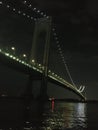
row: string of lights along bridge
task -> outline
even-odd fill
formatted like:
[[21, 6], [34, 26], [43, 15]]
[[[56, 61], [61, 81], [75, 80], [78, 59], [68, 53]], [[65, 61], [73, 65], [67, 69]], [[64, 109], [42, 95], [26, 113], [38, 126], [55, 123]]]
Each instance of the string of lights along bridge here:
[[[80, 86], [80, 88], [78, 89], [75, 84], [72, 78], [67, 65], [65, 60], [64, 56], [60, 43], [59, 39], [57, 35], [56, 30], [53, 26], [52, 28], [52, 34], [57, 46], [57, 48], [61, 58], [61, 60], [63, 63], [68, 75], [70, 79], [72, 84], [71, 84], [68, 82], [63, 78], [58, 75], [50, 70], [48, 70], [48, 77], [55, 80], [56, 81], [57, 81], [62, 84], [65, 85], [78, 93], [83, 97], [85, 97], [82, 94], [83, 90], [84, 92], [85, 86]], [[31, 16], [29, 15], [25, 12], [20, 9], [21, 10], [14, 8], [16, 7], [11, 7], [13, 6], [9, 4], [11, 3], [7, 4], [9, 3], [5, 3], [2, 1], [0, 1], [0, 7], [4, 7], [8, 9], [8, 10], [16, 13], [25, 17], [34, 21], [35, 22], [39, 19], [44, 17], [48, 19], [50, 17], [45, 14], [47, 13], [45, 13], [40, 10], [36, 8], [34, 8], [33, 9], [32, 4], [27, 3], [27, 1], [23, 1], [23, 4], [29, 8], [27, 9], [29, 9], [36, 13], [36, 16]], [[40, 73], [43, 73], [44, 69], [44, 66], [41, 64], [36, 63], [34, 58], [33, 60], [32, 58], [32, 64], [28, 62], [27, 62], [26, 58], [27, 60], [27, 55], [25, 54], [22, 55], [24, 59], [24, 60], [18, 57], [14, 54], [12, 54], [8, 52], [1, 48], [0, 50], [0, 54], [23, 65], [24, 66], [25, 66]], [[11, 51], [12, 49], [13, 51], [14, 52], [16, 48], [15, 47], [11, 47]]]

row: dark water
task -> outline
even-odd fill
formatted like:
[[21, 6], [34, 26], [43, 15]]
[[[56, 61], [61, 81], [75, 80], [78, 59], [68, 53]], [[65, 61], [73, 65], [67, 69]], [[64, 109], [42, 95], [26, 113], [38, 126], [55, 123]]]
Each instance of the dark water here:
[[95, 104], [91, 103], [77, 103], [59, 102], [52, 102], [50, 101], [45, 103], [41, 102], [33, 101], [31, 103], [29, 102], [24, 102], [24, 100], [16, 99], [0, 99], [0, 130], [42, 130], [98, 130], [98, 105], [96, 102]]

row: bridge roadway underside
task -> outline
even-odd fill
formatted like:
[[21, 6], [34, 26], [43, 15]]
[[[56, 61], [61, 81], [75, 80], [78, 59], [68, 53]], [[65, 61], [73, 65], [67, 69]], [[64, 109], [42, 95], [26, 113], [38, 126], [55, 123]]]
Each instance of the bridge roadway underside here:
[[[13, 60], [13, 59], [8, 57], [3, 54], [0, 54], [0, 63], [4, 65], [8, 66], [8, 67], [20, 72], [24, 73], [24, 74], [32, 76], [32, 81], [35, 80], [42, 80], [42, 78], [43, 74], [31, 68], [30, 68], [27, 66], [15, 60]], [[48, 78], [47, 77], [48, 81], [56, 85], [58, 85], [64, 88], [74, 92], [76, 94], [82, 99], [85, 100], [84, 96], [74, 89], [72, 89], [72, 88], [65, 85], [49, 77]]]

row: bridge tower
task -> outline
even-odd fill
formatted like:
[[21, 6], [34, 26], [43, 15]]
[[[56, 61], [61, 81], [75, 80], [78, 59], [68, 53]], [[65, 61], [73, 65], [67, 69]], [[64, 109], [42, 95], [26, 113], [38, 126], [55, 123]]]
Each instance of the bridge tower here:
[[[39, 98], [44, 99], [48, 98], [47, 93], [47, 83], [48, 67], [49, 53], [50, 41], [51, 25], [51, 17], [47, 18], [41, 18], [35, 22], [35, 27], [33, 37], [33, 41], [31, 51], [30, 62], [31, 64], [33, 59], [33, 62], [38, 62], [38, 63], [40, 62], [44, 67], [42, 78], [41, 83], [40, 93]], [[38, 59], [38, 54], [41, 57]], [[40, 61], [37, 61], [39, 60], [40, 58]], [[37, 47], [39, 46], [40, 48]], [[42, 60], [42, 64], [41, 62]], [[43, 50], [45, 51], [42, 51]]]

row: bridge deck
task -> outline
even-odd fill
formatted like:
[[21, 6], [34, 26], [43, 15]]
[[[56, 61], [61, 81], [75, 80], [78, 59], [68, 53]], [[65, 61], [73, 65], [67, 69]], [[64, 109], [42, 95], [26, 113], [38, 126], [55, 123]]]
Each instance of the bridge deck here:
[[[30, 64], [27, 62], [22, 60], [17, 57], [15, 57], [15, 56], [8, 53], [4, 51], [3, 52], [0, 48], [0, 57], [1, 63], [5, 64], [10, 67], [17, 70], [29, 75], [32, 75], [32, 78], [36, 80], [41, 80], [43, 75], [42, 75], [44, 68], [41, 64], [34, 63]], [[68, 89], [72, 91], [78, 95], [85, 100], [85, 97], [84, 96], [76, 87], [69, 83], [67, 81], [56, 74], [55, 74], [49, 70], [48, 73], [48, 80], [51, 82], [61, 86]]]

